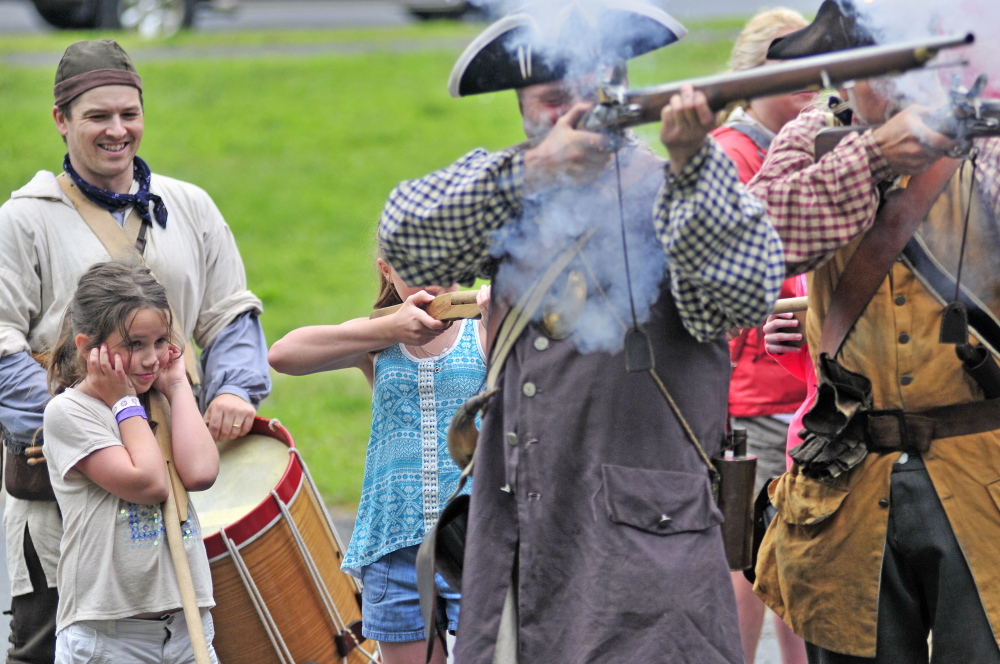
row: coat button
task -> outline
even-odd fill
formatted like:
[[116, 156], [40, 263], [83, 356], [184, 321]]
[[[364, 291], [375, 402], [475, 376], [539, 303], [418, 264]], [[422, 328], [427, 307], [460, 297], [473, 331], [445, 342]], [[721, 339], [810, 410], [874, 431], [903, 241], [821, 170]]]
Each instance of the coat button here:
[[909, 375], [903, 375], [900, 379], [900, 384], [904, 386], [910, 385], [913, 381], [913, 377]]
[[905, 344], [909, 342], [910, 340], [910, 336], [906, 333], [901, 333], [898, 339], [900, 344]]
[[522, 388], [523, 394], [527, 397], [533, 397], [537, 393], [537, 389], [534, 383], [530, 382], [525, 382]]
[[903, 295], [899, 295], [895, 297], [894, 302], [896, 305], [901, 306], [905, 304], [906, 302], [906, 297]]
[[544, 336], [540, 336], [535, 339], [533, 344], [536, 350], [541, 351], [545, 350], [549, 347], [550, 343], [548, 338]]
[[878, 505], [883, 508], [885, 508], [889, 507], [889, 500], [883, 498], [878, 501]]
[[506, 434], [506, 438], [509, 445], [514, 446], [518, 445], [518, 435], [514, 432], [509, 432]]
[[668, 515], [662, 514], [657, 524], [657, 527], [662, 529], [667, 527], [671, 524], [672, 520]]

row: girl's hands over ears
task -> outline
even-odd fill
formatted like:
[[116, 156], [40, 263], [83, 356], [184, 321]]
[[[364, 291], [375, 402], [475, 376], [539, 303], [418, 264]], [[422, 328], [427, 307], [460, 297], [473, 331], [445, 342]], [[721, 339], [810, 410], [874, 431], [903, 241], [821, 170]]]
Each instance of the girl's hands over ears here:
[[87, 381], [89, 386], [98, 396], [102, 401], [110, 407], [124, 396], [136, 396], [136, 390], [132, 384], [126, 372], [126, 360], [116, 353], [111, 353], [107, 344], [101, 344], [91, 350], [87, 357]]
[[161, 363], [153, 387], [169, 398], [178, 387], [189, 387], [186, 371], [185, 364], [182, 358], [183, 352], [176, 346], [169, 343], [167, 359]]
[[394, 336], [399, 342], [412, 346], [422, 346], [439, 336], [443, 332], [450, 327], [451, 323], [437, 320], [430, 316], [422, 307], [431, 302], [435, 297], [424, 291], [418, 291], [406, 299], [399, 311], [391, 315], [394, 327]]

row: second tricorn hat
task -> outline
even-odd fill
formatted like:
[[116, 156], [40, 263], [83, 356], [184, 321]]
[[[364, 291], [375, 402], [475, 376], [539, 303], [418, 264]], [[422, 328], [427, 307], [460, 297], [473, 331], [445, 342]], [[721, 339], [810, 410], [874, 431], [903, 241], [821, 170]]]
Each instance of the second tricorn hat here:
[[490, 25], [465, 49], [453, 68], [449, 82], [449, 92], [454, 97], [518, 88], [549, 82], [591, 71], [598, 66], [632, 58], [675, 42], [686, 34], [686, 29], [668, 14], [640, 0], [549, 0], [530, 4]]
[[785, 60], [805, 57], [854, 48], [875, 45], [876, 41], [870, 31], [859, 22], [858, 14], [851, 0], [824, 0], [819, 9], [813, 22], [805, 27], [773, 41], [768, 49], [766, 57], [770, 60]]

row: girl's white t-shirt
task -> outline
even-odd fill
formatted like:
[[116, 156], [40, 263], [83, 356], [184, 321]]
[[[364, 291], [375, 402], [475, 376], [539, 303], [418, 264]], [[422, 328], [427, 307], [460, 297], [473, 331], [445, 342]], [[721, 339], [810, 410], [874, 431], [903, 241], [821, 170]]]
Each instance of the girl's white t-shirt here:
[[[111, 411], [103, 402], [71, 388], [49, 401], [44, 414], [44, 450], [53, 487], [62, 515], [64, 527], [57, 574], [59, 595], [57, 632], [73, 623], [85, 620], [112, 620], [150, 612], [167, 612], [181, 607], [180, 593], [167, 542], [161, 506], [129, 503], [106, 491], [74, 468], [79, 461], [97, 450], [122, 444], [119, 428]], [[181, 526], [199, 608], [214, 607], [211, 576], [199, 522], [193, 505], [189, 504], [188, 520]]]

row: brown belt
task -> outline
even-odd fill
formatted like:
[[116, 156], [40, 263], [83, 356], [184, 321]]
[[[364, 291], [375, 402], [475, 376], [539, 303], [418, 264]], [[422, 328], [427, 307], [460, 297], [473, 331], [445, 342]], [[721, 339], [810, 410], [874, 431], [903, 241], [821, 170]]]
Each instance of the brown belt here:
[[1000, 429], [1000, 398], [945, 406], [914, 413], [908, 413], [898, 409], [873, 410], [866, 413], [866, 428], [868, 436], [868, 447], [870, 451], [881, 452], [907, 450], [927, 451], [934, 440], [958, 436], [977, 434]]

